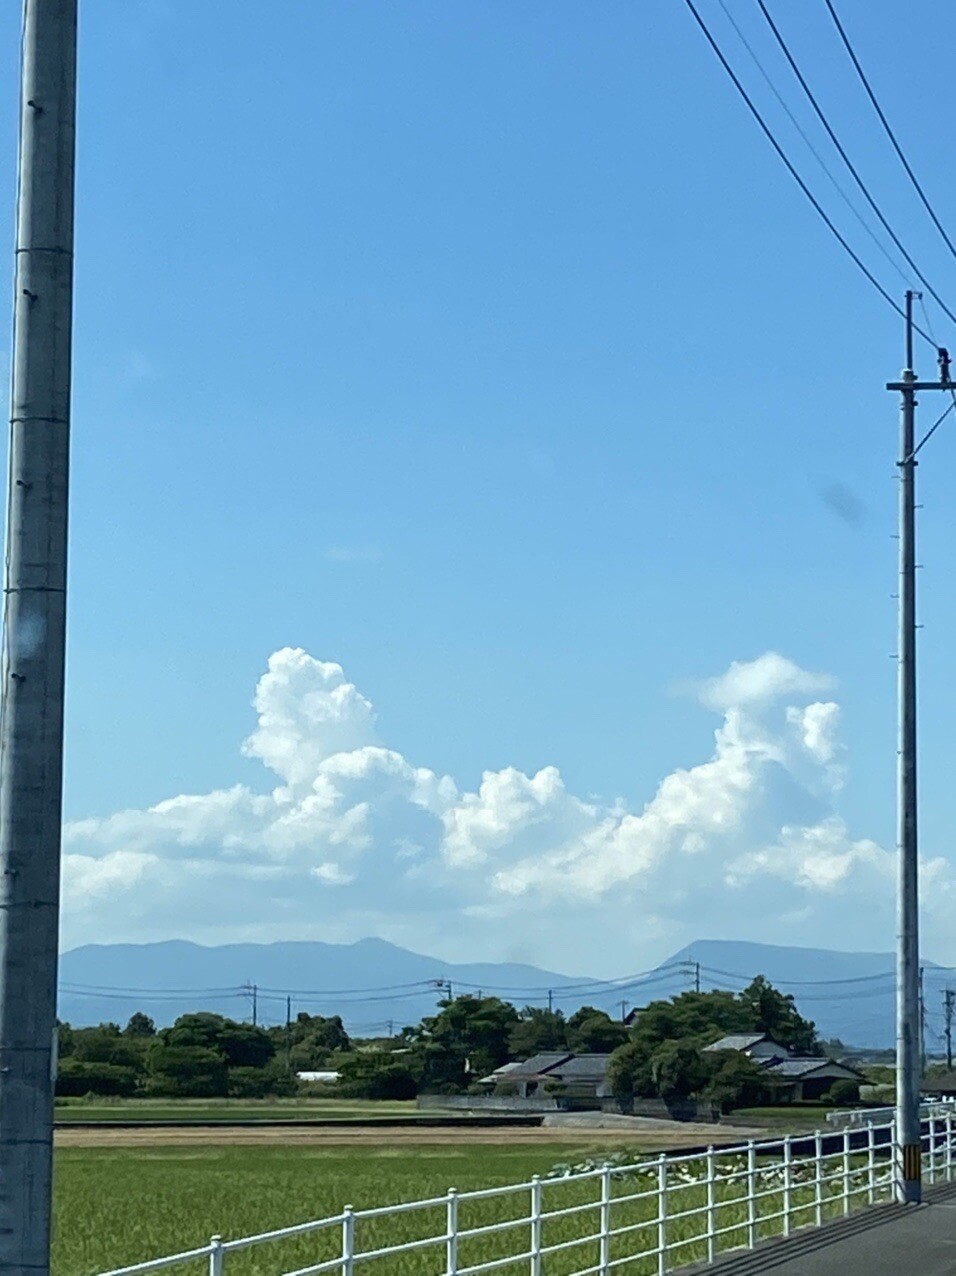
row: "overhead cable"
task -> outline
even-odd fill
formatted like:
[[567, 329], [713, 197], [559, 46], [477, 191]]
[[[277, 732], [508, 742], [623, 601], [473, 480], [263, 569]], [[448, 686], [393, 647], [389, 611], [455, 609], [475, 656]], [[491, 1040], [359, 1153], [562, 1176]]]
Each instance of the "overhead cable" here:
[[930, 217], [952, 255], [956, 258], [956, 249], [929, 201], [922, 187], [906, 157], [886, 117], [866, 76], [831, 0], [824, 0], [846, 50], [887, 135], [910, 180]]
[[799, 67], [778, 27], [763, 0], [756, 1], [775, 38], [812, 107], [848, 170], [881, 224], [918, 279], [951, 320], [956, 324], [956, 314], [949, 308], [924, 275], [884, 215], [844, 148]]
[[[857, 267], [886, 302], [901, 318], [906, 319], [904, 310], [881, 284], [839, 230], [813, 194], [790, 160], [727, 60], [697, 8], [693, 0], [684, 1], [730, 79], [780, 159], [831, 233]], [[934, 344], [928, 334], [914, 323], [914, 330], [930, 344]]]

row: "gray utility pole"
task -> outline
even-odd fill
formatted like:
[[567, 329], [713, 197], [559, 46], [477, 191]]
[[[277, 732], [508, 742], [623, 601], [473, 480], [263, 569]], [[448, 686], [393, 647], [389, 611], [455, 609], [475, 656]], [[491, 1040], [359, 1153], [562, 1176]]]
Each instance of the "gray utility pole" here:
[[922, 1055], [922, 994], [919, 955], [918, 843], [917, 825], [915, 537], [915, 473], [918, 453], [933, 433], [939, 420], [917, 446], [915, 439], [916, 392], [926, 390], [953, 392], [955, 387], [950, 374], [950, 356], [945, 348], [938, 349], [939, 381], [919, 382], [913, 369], [913, 300], [921, 294], [907, 291], [905, 301], [906, 337], [906, 364], [900, 381], [888, 383], [886, 389], [901, 392], [900, 496], [899, 513], [899, 667], [898, 828], [897, 1091], [897, 1137], [902, 1153], [896, 1196], [901, 1203], [918, 1203], [921, 1199], [921, 1143], [919, 1115]]
[[900, 381], [887, 383], [887, 389], [901, 392], [900, 500], [899, 511], [899, 637], [898, 856], [897, 1073], [897, 1136], [903, 1155], [897, 1194], [901, 1203], [921, 1201], [921, 1175], [919, 1103], [920, 1098], [922, 1041], [921, 1020], [922, 995], [919, 950], [918, 851], [917, 822], [915, 542], [915, 473], [918, 453], [934, 431], [935, 425], [917, 446], [915, 439], [916, 392], [926, 390], [954, 392], [948, 351], [938, 349], [939, 381], [920, 382], [913, 369], [913, 300], [920, 295], [911, 291], [906, 293], [906, 364]]
[[77, 0], [26, 0], [23, 32], [6, 563], [0, 691], [0, 1274], [47, 1276], [49, 1255], [59, 905], [73, 252]]
[[915, 501], [915, 409], [912, 308], [914, 293], [906, 292], [906, 363], [899, 386], [902, 394], [900, 461], [899, 549], [898, 758], [898, 958], [897, 969], [897, 1137], [903, 1154], [897, 1189], [898, 1199], [905, 1204], [921, 1202], [920, 1067], [920, 1020], [916, 744]]
[[945, 1033], [947, 1057], [947, 1069], [952, 1070], [953, 1065], [952, 1042], [952, 1030], [954, 1007], [954, 998], [956, 994], [953, 989], [945, 989], [944, 995]]

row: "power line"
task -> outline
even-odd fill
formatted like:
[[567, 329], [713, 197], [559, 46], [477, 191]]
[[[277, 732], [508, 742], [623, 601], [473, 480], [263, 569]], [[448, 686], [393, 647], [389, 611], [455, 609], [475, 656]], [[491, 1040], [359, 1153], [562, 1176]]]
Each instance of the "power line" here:
[[[764, 0], [756, 0], [760, 9], [800, 85], [834, 146], [854, 180], [883, 227], [918, 279], [951, 320], [956, 324], [956, 314], [949, 308], [926, 278], [884, 215], [841, 143], [795, 60], [786, 42], [769, 11]], [[885, 249], [880, 245], [888, 259], [892, 261]], [[879, 240], [870, 231], [872, 237], [879, 245]], [[899, 274], [904, 273], [893, 263]]]
[[954, 394], [953, 402], [949, 405], [937, 419], [924, 437], [914, 449], [912, 455], [913, 459], [917, 455], [943, 422], [956, 407], [956, 394]]
[[[787, 987], [822, 987], [864, 983], [888, 978], [895, 979], [895, 971], [886, 971], [863, 976], [850, 977], [842, 979], [820, 980], [769, 980], [774, 986]], [[750, 983], [755, 977], [737, 972], [730, 972], [702, 965], [702, 970], [706, 973], [714, 974]]]
[[[849, 197], [826, 162], [817, 149], [789, 106], [728, 8], [724, 0], [718, 0], [720, 7], [744, 48], [750, 56], [772, 93], [803, 141], [822, 169], [841, 198], [881, 253], [907, 286], [911, 281]], [[848, 166], [850, 162], [831, 132], [831, 136]], [[806, 91], [810, 92], [791, 59], [791, 63]], [[762, 0], [757, 0], [767, 19], [773, 25], [769, 15], [763, 8]], [[909, 259], [902, 246], [896, 243], [904, 254]], [[789, 52], [784, 45], [785, 52], [789, 58]], [[782, 41], [774, 26], [778, 39]], [[850, 164], [851, 171], [856, 175]]]
[[672, 974], [686, 971], [688, 962], [680, 961], [609, 980], [588, 980], [556, 986], [553, 981], [550, 985], [526, 985], [516, 986], [484, 984], [480, 985], [455, 979], [456, 987], [487, 990], [492, 987], [498, 992], [535, 993], [546, 993], [550, 990], [557, 996], [584, 991], [599, 992], [603, 991], [612, 992], [617, 989], [643, 981], [649, 982], [668, 977]]
[[831, 0], [824, 0], [827, 8], [850, 58], [886, 133], [909, 178], [934, 224], [942, 237], [952, 255], [956, 258], [956, 248], [950, 239], [935, 212], [913, 170], [907, 160], [864, 72]]
[[[905, 312], [881, 284], [844, 237], [811, 191], [790, 160], [727, 60], [692, 0], [684, 1], [724, 69], [775, 151], [806, 197], [832, 234], [861, 272], [892, 309], [901, 317], [905, 318]], [[932, 344], [931, 339], [922, 329], [916, 328], [922, 337]]]

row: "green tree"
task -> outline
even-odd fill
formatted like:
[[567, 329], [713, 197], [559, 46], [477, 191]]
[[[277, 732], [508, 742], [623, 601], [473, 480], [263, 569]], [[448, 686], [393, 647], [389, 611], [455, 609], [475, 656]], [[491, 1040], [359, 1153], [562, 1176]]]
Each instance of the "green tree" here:
[[859, 1102], [859, 1083], [849, 1079], [841, 1079], [833, 1082], [826, 1099], [836, 1107], [844, 1107]]
[[576, 1053], [611, 1053], [628, 1039], [628, 1031], [625, 1025], [612, 1019], [606, 1012], [590, 1006], [583, 1006], [567, 1019], [567, 1044], [569, 1049]]
[[73, 1027], [68, 1023], [57, 1020], [57, 1033], [58, 1055], [61, 1059], [68, 1057], [72, 1055], [75, 1047], [75, 1039]]
[[211, 1012], [200, 1012], [180, 1016], [170, 1028], [164, 1029], [159, 1033], [160, 1039], [169, 1046], [205, 1049], [221, 1054], [228, 1067], [264, 1067], [275, 1055], [275, 1044], [264, 1029], [232, 1020]]
[[149, 1052], [146, 1088], [150, 1094], [174, 1097], [218, 1097], [227, 1095], [228, 1073], [225, 1057], [216, 1050], [201, 1045], [175, 1044], [159, 1038]]
[[134, 1012], [123, 1031], [124, 1036], [136, 1038], [152, 1038], [157, 1034], [154, 1020], [142, 1012]]
[[55, 1088], [57, 1095], [63, 1097], [93, 1094], [101, 1096], [132, 1096], [138, 1091], [139, 1073], [136, 1068], [104, 1062], [87, 1062], [68, 1057], [60, 1062]]
[[664, 1042], [674, 1040], [696, 1039], [705, 1044], [729, 1033], [742, 1033], [754, 1030], [753, 1016], [750, 1008], [731, 992], [715, 991], [701, 993], [687, 992], [670, 999], [651, 1002], [634, 1022], [630, 1032], [630, 1039], [637, 1043], [644, 1043], [651, 1051]]
[[766, 1032], [797, 1055], [817, 1055], [822, 1053], [817, 1037], [814, 1023], [803, 1018], [797, 1011], [794, 996], [782, 994], [764, 976], [757, 976], [740, 995], [740, 1000], [750, 1013], [752, 1031]]
[[608, 1067], [608, 1083], [615, 1098], [622, 1104], [636, 1097], [653, 1097], [656, 1093], [651, 1066], [651, 1053], [646, 1044], [629, 1041], [612, 1052]]
[[420, 1075], [413, 1062], [407, 1057], [384, 1051], [371, 1051], [352, 1055], [341, 1064], [339, 1088], [343, 1095], [371, 1099], [405, 1100], [414, 1098], [418, 1092]]
[[702, 1092], [709, 1080], [709, 1070], [707, 1060], [697, 1043], [691, 1040], [666, 1041], [656, 1049], [650, 1061], [650, 1069], [657, 1094], [667, 1102], [687, 1099]]
[[508, 1035], [508, 1050], [512, 1058], [523, 1060], [542, 1052], [568, 1050], [567, 1027], [562, 1012], [542, 1008], [526, 1007], [520, 1014], [518, 1021], [510, 1029]]
[[292, 1071], [312, 1071], [330, 1067], [338, 1055], [351, 1051], [352, 1044], [339, 1016], [312, 1016], [304, 1012], [298, 1014], [289, 1026], [279, 1026], [269, 1030], [269, 1034], [279, 1055], [285, 1057], [288, 1052]]
[[263, 1098], [269, 1096], [290, 1097], [296, 1094], [298, 1088], [295, 1077], [283, 1066], [274, 1061], [264, 1067], [254, 1067], [240, 1066], [229, 1068], [227, 1074], [227, 1092], [230, 1097], [245, 1098]]
[[144, 1051], [142, 1043], [124, 1037], [117, 1024], [107, 1023], [93, 1027], [74, 1029], [72, 1057], [82, 1063], [100, 1063], [141, 1070], [143, 1065]]
[[613, 1052], [609, 1072], [614, 1093], [619, 1097], [656, 1095], [669, 1101], [703, 1095], [725, 1104], [746, 1103], [746, 1095], [756, 1093], [756, 1074], [736, 1052], [706, 1052], [705, 1047], [728, 1033], [766, 1032], [793, 1050], [807, 1054], [816, 1044], [813, 1024], [799, 1016], [792, 998], [779, 993], [764, 978], [758, 978], [740, 995], [728, 992], [686, 993], [650, 1004], [634, 1022], [628, 1043]]
[[769, 1097], [766, 1073], [756, 1063], [741, 1052], [723, 1051], [713, 1054], [706, 1054], [702, 1056], [707, 1063], [709, 1076], [701, 1095], [726, 1112], [739, 1107], [754, 1106], [767, 1101]]
[[226, 1021], [218, 1037], [217, 1048], [224, 1053], [228, 1068], [264, 1068], [275, 1056], [275, 1044], [264, 1029], [250, 1025]]
[[480, 998], [469, 995], [441, 1003], [440, 1013], [435, 1016], [424, 1019], [418, 1029], [409, 1030], [406, 1038], [419, 1044], [424, 1056], [426, 1083], [430, 1086], [464, 1088], [468, 1077], [481, 1078], [509, 1060], [509, 1035], [519, 1018], [514, 1006], [495, 997]]

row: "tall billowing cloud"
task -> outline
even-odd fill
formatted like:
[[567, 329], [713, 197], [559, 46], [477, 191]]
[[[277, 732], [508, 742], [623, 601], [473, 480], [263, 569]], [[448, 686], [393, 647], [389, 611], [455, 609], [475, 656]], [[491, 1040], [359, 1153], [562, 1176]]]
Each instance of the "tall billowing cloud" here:
[[[888, 943], [893, 894], [893, 856], [871, 841], [851, 838], [836, 808], [845, 769], [833, 680], [807, 671], [775, 652], [738, 664], [697, 688], [702, 707], [721, 716], [707, 760], [667, 775], [642, 810], [572, 795], [554, 765], [528, 775], [512, 767], [485, 773], [476, 792], [463, 792], [452, 778], [414, 764], [381, 742], [372, 705], [337, 665], [288, 647], [273, 654], [254, 694], [257, 725], [242, 748], [274, 777], [260, 792], [243, 785], [206, 794], [175, 796], [152, 807], [69, 824], [63, 865], [66, 942], [186, 937], [204, 941], [293, 938], [356, 939], [372, 933], [452, 957], [531, 957], [554, 967], [608, 974], [633, 969], [662, 955], [662, 944], [681, 943], [702, 934], [796, 942], [825, 942], [837, 923], [842, 943]], [[940, 899], [951, 890], [948, 864], [927, 865]]]

